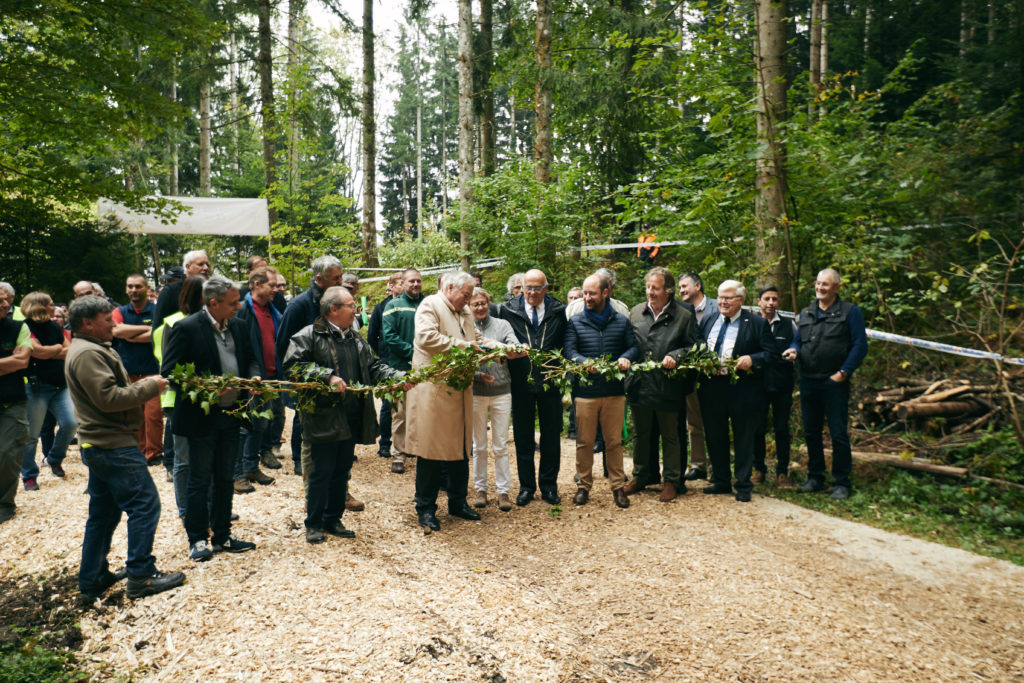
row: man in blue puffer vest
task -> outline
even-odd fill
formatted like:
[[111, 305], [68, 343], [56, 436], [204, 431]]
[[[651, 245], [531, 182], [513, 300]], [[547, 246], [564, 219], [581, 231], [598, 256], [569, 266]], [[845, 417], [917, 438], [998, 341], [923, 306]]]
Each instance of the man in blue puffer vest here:
[[[605, 378], [592, 368], [589, 383], [578, 383], [573, 392], [577, 417], [577, 437], [576, 454], [579, 488], [573, 499], [576, 505], [587, 504], [593, 483], [593, 448], [599, 422], [606, 441], [606, 456], [610, 483], [616, 505], [622, 508], [629, 507], [629, 500], [624, 491], [625, 481], [623, 462], [622, 432], [626, 402], [623, 380]], [[584, 310], [568, 320], [565, 341], [565, 357], [579, 363], [608, 356], [617, 360], [618, 366], [622, 371], [627, 371], [639, 352], [632, 326], [626, 317], [618, 313], [608, 304], [610, 285], [608, 278], [600, 275], [592, 275], [583, 282]]]

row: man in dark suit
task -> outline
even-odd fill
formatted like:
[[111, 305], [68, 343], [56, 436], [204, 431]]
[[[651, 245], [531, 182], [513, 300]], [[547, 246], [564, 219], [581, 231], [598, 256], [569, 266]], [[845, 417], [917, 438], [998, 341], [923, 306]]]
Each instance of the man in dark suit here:
[[[765, 398], [762, 415], [755, 438], [755, 456], [753, 482], [757, 484], [764, 481], [767, 473], [766, 458], [766, 439], [769, 411], [771, 412], [776, 451], [776, 483], [781, 488], [791, 488], [788, 478], [791, 444], [791, 436], [789, 426], [794, 384], [794, 366], [779, 355], [772, 358], [764, 373]], [[767, 321], [776, 344], [775, 351], [781, 354], [792, 344], [796, 327], [792, 320], [783, 318], [778, 314], [779, 290], [775, 285], [769, 285], [760, 290], [758, 301], [761, 316]]]
[[702, 379], [698, 391], [712, 473], [711, 484], [702, 491], [706, 494], [732, 494], [729, 434], [730, 422], [732, 427], [735, 455], [736, 500], [749, 503], [753, 486], [751, 477], [754, 455], [754, 439], [763, 401], [763, 370], [775, 354], [774, 340], [766, 320], [742, 309], [747, 290], [739, 281], [726, 280], [718, 288], [717, 313], [704, 316], [700, 329], [703, 340], [722, 360], [735, 359], [739, 380], [732, 384], [726, 374]]
[[[517, 506], [525, 506], [532, 500], [539, 485], [543, 500], [552, 505], [559, 504], [561, 500], [556, 488], [560, 465], [560, 435], [562, 427], [561, 391], [545, 387], [538, 367], [532, 367], [528, 357], [509, 361], [512, 386], [512, 420], [520, 491], [516, 499]], [[548, 286], [546, 275], [540, 269], [532, 269], [523, 275], [522, 294], [505, 302], [500, 308], [500, 317], [510, 323], [517, 338], [521, 343], [546, 352], [564, 349], [567, 322], [564, 306], [547, 292]], [[540, 438], [539, 480], [534, 462], [535, 442], [534, 423], [535, 417], [539, 420]]]
[[[206, 412], [200, 404], [190, 400], [188, 391], [179, 391], [171, 419], [172, 433], [187, 437], [190, 455], [190, 470], [184, 523], [190, 546], [190, 558], [195, 561], [206, 561], [216, 552], [243, 552], [255, 548], [255, 544], [237, 538], [231, 534], [231, 517], [234, 465], [240, 434], [240, 421], [226, 413], [236, 402], [238, 391], [228, 391]], [[222, 276], [213, 276], [203, 286], [204, 308], [175, 324], [167, 333], [160, 374], [169, 377], [177, 365], [192, 363], [197, 374], [228, 375], [251, 377], [258, 375], [258, 363], [251, 350], [248, 327], [234, 317], [239, 308], [239, 292], [234, 283]], [[212, 500], [209, 495], [211, 477], [213, 481]], [[212, 547], [207, 540], [212, 528]]]

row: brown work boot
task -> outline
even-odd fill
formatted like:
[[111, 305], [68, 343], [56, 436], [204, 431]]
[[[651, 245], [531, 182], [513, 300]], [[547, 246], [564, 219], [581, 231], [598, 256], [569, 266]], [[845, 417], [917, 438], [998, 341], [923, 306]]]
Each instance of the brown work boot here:
[[614, 501], [617, 506], [621, 508], [628, 508], [630, 505], [629, 497], [625, 494], [624, 489], [620, 488], [613, 491]]
[[235, 478], [233, 485], [234, 493], [241, 494], [253, 492], [255, 489], [249, 481], [245, 477]]
[[641, 483], [635, 476], [625, 485], [624, 489], [625, 495], [632, 495], [641, 491], [645, 489], [646, 485]]
[[364, 502], [354, 498], [350, 493], [346, 493], [345, 509], [348, 511], [357, 512], [363, 511], [365, 508]]
[[485, 491], [476, 491], [472, 499], [471, 503], [474, 507], [478, 508], [482, 508], [486, 507], [487, 503], [487, 496]]
[[498, 506], [500, 510], [506, 512], [511, 510], [513, 506], [512, 500], [510, 498], [509, 494], [503, 493], [498, 495]]
[[662, 502], [668, 502], [674, 499], [677, 495], [677, 491], [675, 486], [672, 482], [665, 481], [658, 499]]
[[781, 473], [776, 475], [776, 484], [778, 488], [785, 489], [793, 489], [792, 485], [786, 473]]
[[274, 478], [267, 475], [258, 469], [244, 474], [244, 478], [249, 481], [258, 483], [261, 485], [268, 485], [274, 482]]

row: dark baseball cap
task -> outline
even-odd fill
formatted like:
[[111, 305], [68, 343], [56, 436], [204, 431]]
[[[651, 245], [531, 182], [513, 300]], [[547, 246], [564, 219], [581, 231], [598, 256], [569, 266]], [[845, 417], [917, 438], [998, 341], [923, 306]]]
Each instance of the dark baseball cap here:
[[165, 271], [161, 276], [160, 280], [166, 283], [170, 281], [184, 279], [186, 276], [184, 269], [180, 266], [173, 266]]

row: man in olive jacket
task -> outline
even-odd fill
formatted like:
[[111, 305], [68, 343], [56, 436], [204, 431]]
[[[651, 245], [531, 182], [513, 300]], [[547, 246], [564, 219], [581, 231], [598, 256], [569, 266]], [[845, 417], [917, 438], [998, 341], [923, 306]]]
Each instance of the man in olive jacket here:
[[345, 506], [348, 481], [356, 443], [373, 444], [377, 435], [377, 424], [372, 394], [345, 392], [350, 383], [372, 385], [404, 374], [380, 362], [362, 336], [352, 328], [357, 309], [352, 296], [343, 286], [327, 288], [320, 300], [321, 316], [292, 337], [283, 363], [286, 377], [294, 370], [310, 364], [316, 378], [343, 395], [340, 402], [330, 397], [317, 397], [313, 413], [301, 413], [303, 440], [310, 445], [311, 459], [306, 496], [306, 539], [310, 544], [324, 541], [324, 532], [343, 538], [354, 538], [354, 532], [345, 528], [341, 521]]
[[[678, 493], [685, 493], [683, 443], [680, 437], [679, 416], [685, 397], [693, 388], [693, 374], [671, 377], [661, 370], [629, 374], [625, 381], [626, 396], [634, 417], [634, 462], [633, 479], [625, 486], [625, 494], [631, 495], [645, 489], [651, 477], [649, 455], [655, 421], [663, 442], [664, 482], [659, 498], [663, 503], [673, 500]], [[697, 338], [694, 313], [673, 297], [675, 279], [666, 268], [657, 267], [649, 271], [645, 279], [647, 301], [634, 307], [629, 315], [639, 350], [638, 362], [656, 360], [667, 371], [673, 370], [694, 347]]]

